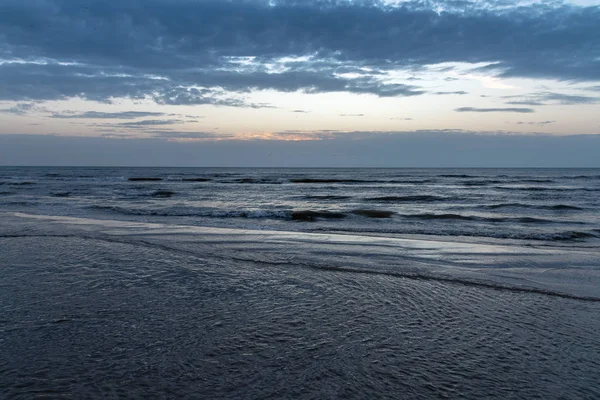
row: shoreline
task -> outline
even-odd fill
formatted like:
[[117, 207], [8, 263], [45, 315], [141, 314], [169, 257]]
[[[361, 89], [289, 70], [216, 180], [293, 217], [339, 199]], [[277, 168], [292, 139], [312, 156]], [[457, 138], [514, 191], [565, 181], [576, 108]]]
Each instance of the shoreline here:
[[522, 291], [590, 301], [600, 301], [600, 252], [596, 249], [532, 248], [506, 244], [498, 245], [432, 240], [425, 240], [342, 234], [257, 230], [172, 225], [114, 220], [103, 220], [53, 216], [44, 216], [20, 213], [0, 213], [0, 217], [11, 221], [12, 228], [4, 235], [31, 236], [37, 230], [41, 235], [80, 236], [153, 246], [180, 252], [218, 258], [262, 263], [271, 265], [286, 264], [328, 270], [404, 277], [416, 279], [435, 280], [507, 290]]

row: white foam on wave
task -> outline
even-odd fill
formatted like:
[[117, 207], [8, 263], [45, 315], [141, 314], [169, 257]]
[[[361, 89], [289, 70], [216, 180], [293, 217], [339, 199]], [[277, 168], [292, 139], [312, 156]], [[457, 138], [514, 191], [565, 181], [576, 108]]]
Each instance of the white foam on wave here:
[[[155, 245], [175, 251], [190, 252], [202, 257], [216, 257], [270, 264], [288, 264], [303, 267], [327, 269], [343, 272], [376, 273], [425, 279], [435, 279], [496, 287], [500, 289], [523, 290], [546, 294], [600, 301], [600, 249], [588, 248], [562, 248], [521, 246], [515, 243], [504, 245], [475, 243], [447, 240], [431, 240], [346, 234], [315, 233], [188, 226], [111, 220], [105, 220], [12, 213], [5, 213], [1, 218], [10, 220], [13, 232], [19, 232], [19, 223], [29, 227], [33, 221], [38, 232], [60, 235], [84, 235], [101, 239], [109, 238], [134, 244]], [[31, 232], [30, 227], [22, 231]]]

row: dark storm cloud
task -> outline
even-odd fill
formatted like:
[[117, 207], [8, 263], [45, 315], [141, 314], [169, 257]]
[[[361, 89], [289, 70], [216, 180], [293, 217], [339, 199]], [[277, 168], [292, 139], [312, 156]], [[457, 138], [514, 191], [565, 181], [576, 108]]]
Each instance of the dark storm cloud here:
[[502, 112], [523, 113], [532, 113], [535, 111], [530, 108], [485, 108], [465, 107], [455, 109], [456, 112], [477, 112], [481, 113], [496, 112]]
[[[247, 0], [243, 1], [103, 0], [2, 0], [0, 4], [0, 59], [20, 62], [0, 64], [0, 100], [45, 100], [77, 97], [105, 102], [118, 97], [149, 98], [161, 104], [208, 104], [258, 107], [235, 97], [224, 96], [223, 92], [247, 92], [254, 89], [271, 89], [283, 91], [371, 93], [380, 96], [407, 96], [424, 94], [420, 88], [409, 85], [384, 83], [381, 79], [381, 71], [400, 68], [412, 69], [444, 62], [494, 62], [487, 69], [501, 75], [583, 81], [600, 80], [600, 7], [557, 6], [555, 2], [519, 7], [500, 1], [482, 3], [465, 1], [439, 2], [408, 2], [399, 7], [385, 6], [374, 1], [275, 1]], [[267, 67], [282, 57], [307, 57], [284, 63], [284, 69], [275, 73]], [[338, 75], [352, 70], [362, 71], [362, 75], [349, 78]], [[240, 62], [239, 57], [249, 57], [249, 63]]]

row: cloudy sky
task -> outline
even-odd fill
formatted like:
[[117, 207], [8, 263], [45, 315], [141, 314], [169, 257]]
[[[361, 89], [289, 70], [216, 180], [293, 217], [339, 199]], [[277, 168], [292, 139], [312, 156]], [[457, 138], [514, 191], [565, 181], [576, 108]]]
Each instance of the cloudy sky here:
[[[506, 165], [523, 165], [508, 158], [527, 142], [573, 150], [585, 139], [585, 149], [600, 150], [600, 1], [424, 0], [63, 0], [1, 0], [0, 9], [0, 165], [34, 163], [45, 145], [55, 149], [55, 157], [44, 162], [87, 163], [61, 154], [59, 148], [97, 149], [93, 163], [152, 163], [152, 159], [143, 157], [149, 147], [171, 149], [174, 164], [181, 149], [213, 149], [226, 165], [237, 165], [241, 154], [255, 152], [254, 165], [265, 159], [260, 149], [282, 149], [300, 165], [306, 146], [311, 146], [311, 154], [321, 151], [311, 163], [331, 155], [324, 150], [348, 144], [348, 153], [336, 165], [395, 165], [392, 156], [381, 158], [392, 147], [416, 142], [426, 158], [428, 146], [460, 150], [491, 136], [505, 152]], [[353, 160], [351, 155], [367, 147], [371, 156]], [[582, 157], [561, 155], [565, 167]], [[130, 149], [123, 159], [110, 158], [121, 148]], [[188, 154], [186, 164], [203, 164]]]

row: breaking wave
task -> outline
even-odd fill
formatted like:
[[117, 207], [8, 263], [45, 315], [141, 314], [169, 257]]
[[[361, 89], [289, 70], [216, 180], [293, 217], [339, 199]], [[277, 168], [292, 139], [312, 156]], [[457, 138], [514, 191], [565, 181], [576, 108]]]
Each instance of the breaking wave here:
[[93, 209], [112, 212], [124, 215], [139, 216], [178, 217], [233, 218], [277, 219], [298, 221], [335, 220], [343, 219], [351, 215], [368, 218], [389, 218], [395, 213], [391, 211], [383, 210], [362, 209], [352, 210], [347, 212], [323, 210], [287, 210], [283, 209], [257, 210], [226, 210], [182, 208], [174, 207], [160, 209], [152, 208], [141, 208], [135, 209], [118, 206], [94, 205], [88, 208]]

